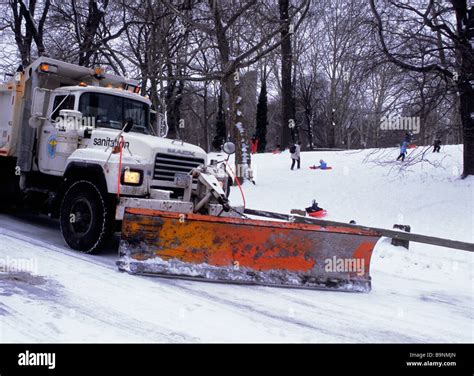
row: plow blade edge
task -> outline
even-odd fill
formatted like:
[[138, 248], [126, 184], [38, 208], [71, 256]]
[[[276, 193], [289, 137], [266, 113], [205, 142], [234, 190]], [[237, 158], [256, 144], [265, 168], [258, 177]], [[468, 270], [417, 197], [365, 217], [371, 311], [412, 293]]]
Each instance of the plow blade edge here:
[[288, 287], [319, 288], [332, 288], [351, 291], [370, 291], [370, 262], [374, 246], [380, 237], [373, 231], [333, 226], [329, 227], [307, 224], [209, 216], [194, 214], [183, 214], [136, 208], [127, 208], [124, 215], [118, 265], [120, 270], [135, 274], [201, 279], [207, 281]]

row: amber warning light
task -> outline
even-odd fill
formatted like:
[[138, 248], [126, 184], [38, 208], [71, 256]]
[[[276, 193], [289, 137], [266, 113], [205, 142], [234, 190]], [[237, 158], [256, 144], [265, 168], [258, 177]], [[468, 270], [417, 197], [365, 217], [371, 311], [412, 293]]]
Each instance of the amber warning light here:
[[57, 73], [58, 69], [58, 67], [57, 66], [46, 63], [42, 63], [40, 66], [40, 71], [46, 73]]
[[94, 77], [96, 77], [98, 79], [103, 79], [104, 77], [104, 72], [102, 68], [98, 67], [97, 66], [94, 70]]

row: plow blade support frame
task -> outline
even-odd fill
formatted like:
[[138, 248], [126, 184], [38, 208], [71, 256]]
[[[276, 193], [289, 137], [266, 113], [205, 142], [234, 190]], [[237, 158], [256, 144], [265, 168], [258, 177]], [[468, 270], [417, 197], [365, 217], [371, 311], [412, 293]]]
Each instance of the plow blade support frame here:
[[381, 237], [388, 237], [393, 239], [404, 240], [454, 249], [471, 252], [474, 252], [474, 244], [455, 240], [447, 239], [424, 235], [393, 230], [350, 224], [313, 218], [298, 216], [292, 216], [284, 214], [250, 209], [245, 209], [245, 214], [268, 218], [300, 223], [313, 224], [321, 226], [329, 230], [335, 227], [343, 227], [371, 231]]

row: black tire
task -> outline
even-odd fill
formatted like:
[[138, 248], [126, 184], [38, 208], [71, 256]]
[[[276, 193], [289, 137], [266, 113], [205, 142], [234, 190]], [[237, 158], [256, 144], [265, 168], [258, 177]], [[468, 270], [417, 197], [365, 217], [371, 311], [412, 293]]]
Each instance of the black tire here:
[[62, 234], [66, 242], [72, 249], [91, 254], [96, 253], [100, 250], [108, 239], [112, 232], [114, 222], [112, 205], [110, 205], [107, 194], [102, 192], [94, 183], [84, 180], [79, 180], [70, 185], [65, 194], [62, 201], [60, 211], [60, 224]]
[[14, 209], [22, 203], [23, 195], [19, 187], [20, 177], [15, 174], [16, 168], [16, 161], [10, 159], [4, 160], [4, 157], [0, 157], [0, 175], [2, 178], [0, 182], [0, 210], [10, 211], [10, 210]]

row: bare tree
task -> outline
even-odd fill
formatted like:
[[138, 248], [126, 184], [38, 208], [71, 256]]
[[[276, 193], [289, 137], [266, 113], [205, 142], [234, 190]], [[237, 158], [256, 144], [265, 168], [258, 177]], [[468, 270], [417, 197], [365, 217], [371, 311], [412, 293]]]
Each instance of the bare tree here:
[[62, 32], [51, 34], [52, 43], [56, 42], [58, 53], [63, 52], [61, 48], [66, 42], [73, 54], [68, 59], [81, 65], [91, 67], [98, 64], [110, 66], [116, 74], [123, 74], [127, 71], [118, 52], [111, 46], [112, 42], [120, 38], [127, 28], [139, 21], [129, 19], [130, 12], [128, 11], [132, 5], [130, 1], [124, 0], [113, 2], [106, 0], [70, 0], [66, 2], [56, 2], [52, 8], [54, 19]]
[[[375, 2], [370, 0], [371, 9], [374, 16], [381, 48], [389, 61], [405, 70], [441, 76], [445, 80], [451, 83], [459, 98], [459, 110], [463, 129], [464, 145], [464, 166], [463, 177], [474, 174], [474, 120], [470, 114], [474, 106], [474, 95], [473, 88], [470, 82], [473, 78], [474, 66], [474, 51], [469, 39], [469, 30], [468, 26], [472, 21], [472, 8], [470, 18], [468, 14], [467, 0], [455, 0], [443, 2], [433, 0], [429, 0], [427, 4], [412, 5], [405, 2], [388, 0]], [[400, 24], [395, 26], [392, 20], [396, 20]], [[404, 32], [399, 32], [402, 27]]]
[[[250, 156], [248, 142], [248, 125], [243, 123], [242, 95], [240, 77], [242, 70], [251, 66], [280, 46], [282, 40], [277, 37], [288, 24], [279, 22], [274, 8], [270, 2], [259, 2], [255, 0], [230, 2], [209, 0], [205, 6], [198, 1], [192, 13], [186, 14], [168, 1], [164, 1], [171, 10], [180, 17], [187, 26], [201, 33], [201, 42], [205, 39], [205, 43], [200, 43], [196, 46], [197, 50], [207, 49], [214, 51], [218, 64], [218, 70], [211, 72], [200, 72], [201, 76], [187, 79], [207, 81], [218, 78], [222, 83], [227, 94], [228, 108], [228, 115], [226, 119], [232, 130], [233, 136], [237, 144], [236, 163], [239, 167], [239, 176], [245, 176], [250, 162]], [[302, 0], [294, 10], [294, 15], [308, 7], [309, 0]], [[299, 26], [303, 16], [300, 17], [295, 24], [295, 31]], [[258, 32], [254, 31], [256, 23], [260, 25]]]
[[[33, 41], [36, 48], [37, 57], [45, 54], [44, 35], [46, 23], [51, 4], [50, 0], [45, 0], [39, 3], [35, 0], [31, 0], [25, 3], [23, 0], [10, 0], [8, 3], [8, 9], [4, 9], [7, 13], [8, 17], [5, 23], [2, 27], [2, 30], [10, 28], [13, 33], [14, 37], [20, 56], [22, 65], [26, 67], [33, 61]], [[40, 12], [39, 16], [35, 15]]]

